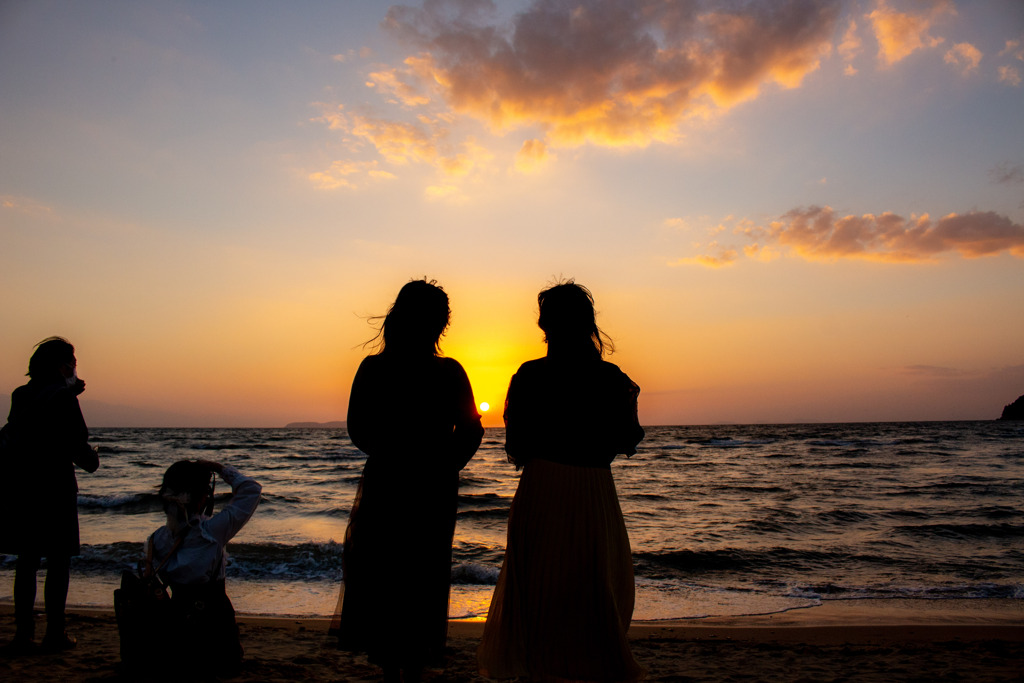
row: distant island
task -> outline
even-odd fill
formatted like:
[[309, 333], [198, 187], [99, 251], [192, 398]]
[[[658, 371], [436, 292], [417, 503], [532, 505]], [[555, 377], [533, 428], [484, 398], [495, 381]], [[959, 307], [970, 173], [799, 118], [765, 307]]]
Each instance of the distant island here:
[[328, 422], [292, 422], [287, 424], [284, 428], [345, 428], [347, 424], [346, 421], [330, 421]]
[[1000, 420], [1024, 420], [1024, 395], [1022, 395], [1012, 403], [1004, 407]]

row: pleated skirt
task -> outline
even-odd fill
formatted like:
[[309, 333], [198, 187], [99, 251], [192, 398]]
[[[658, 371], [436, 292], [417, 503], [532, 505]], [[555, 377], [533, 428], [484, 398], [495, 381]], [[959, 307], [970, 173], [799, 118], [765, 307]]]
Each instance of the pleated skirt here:
[[634, 606], [634, 578], [629, 541], [610, 469], [577, 467], [535, 458], [526, 465], [510, 510], [506, 553], [490, 607], [478, 656], [480, 674], [492, 678], [526, 677], [543, 681], [635, 681], [643, 678], [643, 670], [633, 658], [626, 636]]

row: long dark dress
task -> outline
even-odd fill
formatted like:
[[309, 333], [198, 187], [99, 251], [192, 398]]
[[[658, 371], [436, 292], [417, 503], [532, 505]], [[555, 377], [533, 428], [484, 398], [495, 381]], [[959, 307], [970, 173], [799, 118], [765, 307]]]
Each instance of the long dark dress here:
[[346, 532], [343, 559], [343, 584], [331, 629], [344, 649], [367, 652], [371, 661], [384, 666], [418, 667], [442, 655], [446, 640], [452, 545], [456, 518], [459, 473], [479, 447], [483, 432], [468, 379], [458, 361], [434, 356], [406, 357], [385, 353], [365, 358], [355, 377], [350, 398], [347, 427], [353, 443], [368, 455]]
[[75, 471], [76, 465], [88, 472], [96, 471], [99, 464], [96, 453], [88, 444], [88, 432], [76, 395], [61, 378], [55, 381], [32, 380], [12, 393], [8, 427], [9, 439], [1, 466], [3, 483], [0, 497], [5, 523], [0, 526], [0, 553], [45, 557], [68, 557], [80, 554], [80, 544], [77, 505], [78, 486]]
[[617, 453], [632, 455], [644, 433], [637, 420], [636, 402], [639, 389], [616, 365], [598, 360], [547, 358], [526, 362], [511, 380], [506, 405], [506, 450], [511, 461], [524, 468], [510, 511], [505, 557], [491, 603], [478, 656], [481, 673], [492, 678], [528, 677], [532, 680], [635, 681], [644, 674], [633, 658], [626, 637], [634, 605], [634, 579], [629, 541], [609, 465]]

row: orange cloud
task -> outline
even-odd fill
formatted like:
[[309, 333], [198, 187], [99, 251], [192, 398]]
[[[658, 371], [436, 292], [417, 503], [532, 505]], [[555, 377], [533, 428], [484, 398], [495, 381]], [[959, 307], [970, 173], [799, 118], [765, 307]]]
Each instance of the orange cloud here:
[[927, 10], [918, 14], [901, 12], [890, 8], [885, 0], [878, 0], [876, 7], [867, 17], [871, 21], [879, 47], [878, 57], [887, 67], [895, 64], [919, 49], [934, 47], [943, 42], [944, 38], [930, 35], [931, 26], [944, 15], [956, 15], [955, 6], [948, 0], [933, 0]]
[[846, 63], [845, 72], [848, 75], [853, 75], [857, 73], [857, 69], [850, 63], [860, 54], [862, 47], [862, 41], [857, 32], [857, 26], [856, 21], [851, 19], [837, 50], [839, 54]]
[[935, 221], [927, 215], [907, 219], [892, 213], [837, 217], [830, 207], [792, 210], [760, 233], [768, 240], [789, 248], [807, 260], [834, 260], [842, 258], [856, 258], [892, 262], [917, 262], [931, 260], [936, 255], [953, 252], [969, 258], [992, 255], [1007, 251], [1019, 257], [1024, 257], [1024, 226], [1014, 223], [1008, 218], [992, 212], [973, 212], [965, 214], [951, 214]]
[[643, 146], [655, 141], [675, 141], [678, 126], [687, 117], [725, 109], [756, 96], [767, 83], [794, 88], [819, 65], [820, 58], [829, 51], [839, 8], [838, 1], [791, 0], [703, 10], [699, 4], [658, 0], [585, 0], [571, 4], [554, 0], [537, 0], [506, 27], [490, 21], [494, 6], [486, 0], [465, 0], [426, 3], [421, 8], [391, 7], [383, 24], [422, 52], [406, 65], [456, 112], [487, 122], [494, 130], [502, 131], [524, 126], [540, 126], [549, 145], [574, 146], [587, 143], [611, 146]]
[[371, 73], [367, 82], [368, 87], [375, 88], [382, 93], [393, 96], [395, 101], [410, 107], [422, 106], [430, 103], [430, 97], [423, 92], [415, 82], [410, 82], [408, 72], [404, 72], [397, 69], [390, 69]]
[[[830, 206], [791, 210], [766, 226], [753, 225], [746, 221], [738, 221], [732, 233], [751, 242], [742, 248], [745, 257], [764, 262], [780, 257], [786, 251], [809, 261], [833, 261], [841, 259], [858, 259], [895, 263], [927, 262], [942, 254], [955, 253], [967, 258], [974, 258], [1007, 252], [1024, 259], [1024, 226], [993, 212], [973, 212], [965, 214], [951, 214], [935, 221], [926, 215], [905, 218], [892, 213], [837, 216]], [[700, 265], [718, 267], [735, 263], [740, 258], [735, 248], [721, 246], [712, 241], [701, 255], [678, 259], [668, 265]]]
[[957, 43], [944, 55], [944, 61], [956, 67], [965, 75], [977, 69], [983, 55], [981, 51], [969, 43]]
[[998, 73], [999, 81], [1015, 87], [1020, 86], [1022, 82], [1022, 79], [1020, 73], [1016, 67], [1009, 65], [998, 66]]
[[358, 186], [357, 179], [364, 176], [379, 180], [395, 179], [394, 174], [376, 169], [378, 162], [335, 161], [325, 171], [309, 173], [308, 178], [313, 185], [319, 189], [332, 190], [341, 188], [354, 189]]
[[1004, 48], [999, 54], [1000, 57], [1009, 56], [1020, 61], [1024, 61], [1024, 48], [1019, 40], [1007, 40]]
[[[355, 153], [367, 143], [390, 164], [397, 166], [424, 164], [432, 166], [448, 177], [464, 176], [490, 161], [492, 155], [471, 138], [464, 139], [457, 150], [447, 142], [448, 128], [442, 117], [418, 116], [414, 122], [395, 121], [361, 114], [348, 114], [340, 106], [327, 110], [314, 120], [327, 124], [330, 130], [341, 132]], [[395, 174], [378, 169], [376, 161], [337, 160], [328, 170], [309, 174], [310, 181], [321, 189], [353, 188], [357, 186], [356, 177], [362, 173], [376, 179], [393, 179]]]
[[0, 211], [11, 212], [14, 214], [22, 214], [38, 218], [48, 216], [54, 216], [55, 212], [52, 208], [33, 199], [11, 195], [0, 195]]
[[719, 268], [731, 265], [737, 261], [739, 256], [738, 252], [733, 248], [720, 246], [713, 241], [708, 247], [713, 253], [700, 255], [693, 257], [684, 257], [668, 263], [669, 266], [692, 265], [699, 265], [712, 268]]
[[437, 141], [438, 132], [423, 125], [391, 121], [364, 116], [352, 116], [348, 130], [353, 136], [369, 141], [388, 162], [397, 165], [405, 165], [411, 161], [432, 162], [438, 157]]
[[541, 168], [553, 157], [549, 152], [547, 147], [543, 141], [535, 139], [531, 139], [524, 142], [516, 157], [515, 169], [523, 173], [529, 173], [537, 171]]

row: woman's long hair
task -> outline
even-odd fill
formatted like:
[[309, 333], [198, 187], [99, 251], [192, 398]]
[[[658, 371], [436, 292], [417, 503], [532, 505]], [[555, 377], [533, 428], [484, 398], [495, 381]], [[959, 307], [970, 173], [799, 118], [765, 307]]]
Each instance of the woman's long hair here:
[[450, 312], [448, 296], [434, 280], [421, 279], [411, 281], [404, 285], [382, 321], [378, 334], [367, 344], [377, 344], [377, 354], [426, 355], [440, 355], [439, 342], [449, 324]]
[[540, 292], [538, 296], [539, 314], [538, 325], [544, 331], [549, 355], [572, 356], [600, 359], [605, 352], [611, 353], [615, 350], [612, 341], [597, 325], [593, 296], [587, 288], [570, 279], [554, 285]]

